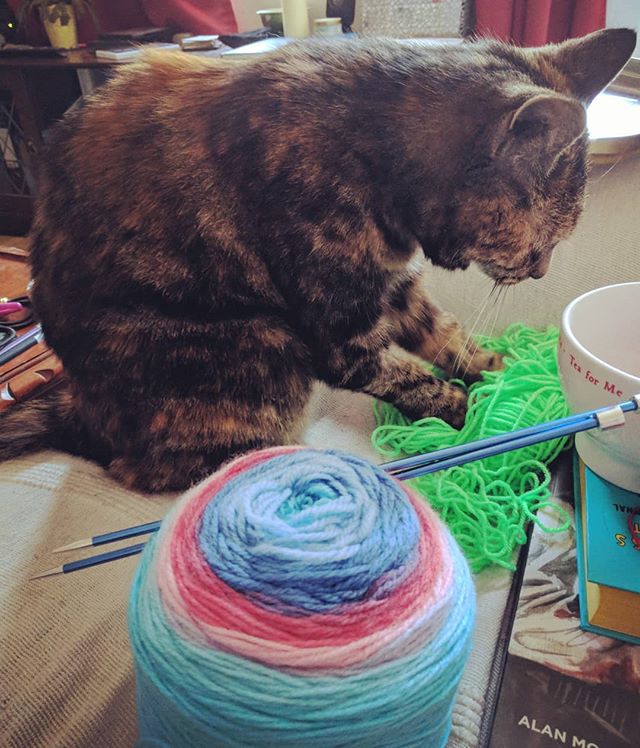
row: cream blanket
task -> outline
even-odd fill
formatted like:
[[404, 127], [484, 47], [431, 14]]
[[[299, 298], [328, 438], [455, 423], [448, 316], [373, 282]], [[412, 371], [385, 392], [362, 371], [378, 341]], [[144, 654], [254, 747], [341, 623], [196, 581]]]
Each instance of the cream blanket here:
[[[32, 575], [66, 561], [97, 553], [95, 549], [52, 556], [51, 549], [89, 535], [161, 518], [173, 502], [175, 496], [145, 497], [122, 489], [97, 465], [59, 453], [44, 452], [0, 465], [0, 746], [11, 748], [126, 748], [136, 743], [134, 680], [126, 627], [126, 610], [129, 588], [138, 556], [67, 575], [29, 581]], [[471, 748], [477, 744], [487, 681], [510, 580], [508, 571], [487, 571], [477, 577], [478, 615], [474, 650], [465, 673], [454, 714], [454, 727], [449, 745], [456, 748]], [[363, 395], [318, 388], [304, 441], [311, 446], [341, 448], [380, 463], [369, 441], [373, 423], [370, 399]]]

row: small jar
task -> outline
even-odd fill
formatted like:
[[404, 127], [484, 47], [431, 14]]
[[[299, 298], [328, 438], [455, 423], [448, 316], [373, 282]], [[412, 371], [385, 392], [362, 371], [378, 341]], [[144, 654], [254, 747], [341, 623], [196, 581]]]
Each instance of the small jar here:
[[341, 18], [318, 18], [313, 21], [313, 32], [315, 36], [333, 37], [342, 35], [342, 23]]
[[283, 18], [284, 36], [290, 38], [304, 38], [309, 36], [309, 18], [308, 13], [307, 0], [282, 0], [282, 10]]

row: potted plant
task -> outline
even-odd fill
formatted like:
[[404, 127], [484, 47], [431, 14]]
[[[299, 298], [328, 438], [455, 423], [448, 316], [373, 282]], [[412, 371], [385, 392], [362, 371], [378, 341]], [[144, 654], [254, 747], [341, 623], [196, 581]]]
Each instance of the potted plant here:
[[51, 45], [56, 48], [70, 49], [78, 46], [76, 18], [88, 12], [97, 26], [97, 21], [91, 0], [22, 0], [17, 12], [18, 22], [23, 25], [33, 14], [37, 13], [43, 23]]

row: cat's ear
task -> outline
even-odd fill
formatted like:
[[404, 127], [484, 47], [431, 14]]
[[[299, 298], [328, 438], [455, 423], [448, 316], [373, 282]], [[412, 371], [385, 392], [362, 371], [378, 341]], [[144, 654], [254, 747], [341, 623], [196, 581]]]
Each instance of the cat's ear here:
[[533, 95], [512, 114], [501, 150], [505, 156], [510, 157], [514, 163], [542, 174], [547, 174], [553, 166], [560, 154], [584, 132], [586, 125], [586, 114], [584, 108], [578, 101], [554, 93]]
[[534, 52], [541, 58], [550, 62], [568, 80], [569, 92], [587, 104], [618, 74], [630, 58], [636, 45], [637, 36], [635, 31], [625, 28], [616, 28], [597, 31], [584, 37], [567, 41], [557, 45], [540, 48]]

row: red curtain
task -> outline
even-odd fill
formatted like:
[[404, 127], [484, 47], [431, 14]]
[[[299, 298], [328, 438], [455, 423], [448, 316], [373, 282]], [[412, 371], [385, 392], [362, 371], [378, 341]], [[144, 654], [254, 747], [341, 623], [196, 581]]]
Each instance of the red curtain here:
[[[237, 24], [230, 0], [94, 0], [93, 5], [103, 31], [114, 31], [137, 27], [156, 26], [169, 26], [177, 32], [191, 32], [195, 34], [218, 33], [233, 33], [237, 31]], [[93, 23], [86, 14], [79, 20], [78, 29], [79, 41], [86, 42], [95, 39], [97, 35]], [[28, 30], [31, 43], [46, 43], [43, 31], [39, 23]], [[7, 0], [14, 11], [20, 4], [21, 0]]]
[[233, 9], [230, 0], [142, 0], [142, 5], [147, 16], [153, 25], [164, 26], [169, 26], [178, 30], [192, 32], [196, 34], [235, 33], [238, 29]]
[[568, 38], [578, 37], [604, 27], [606, 23], [606, 0], [475, 0], [477, 36], [497, 38], [524, 46], [539, 46], [551, 42], [558, 42]]

